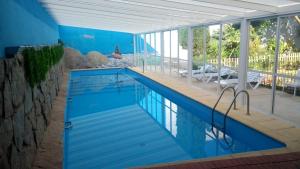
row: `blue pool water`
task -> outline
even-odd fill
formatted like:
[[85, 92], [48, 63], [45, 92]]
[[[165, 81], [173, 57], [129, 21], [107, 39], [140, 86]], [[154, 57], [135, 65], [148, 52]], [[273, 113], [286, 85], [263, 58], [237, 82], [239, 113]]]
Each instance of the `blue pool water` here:
[[[285, 145], [265, 135], [230, 118], [227, 119], [226, 133], [224, 141], [224, 133], [220, 130], [211, 126], [211, 109], [139, 74], [128, 69], [107, 69], [105, 70], [95, 70], [75, 71], [70, 73], [69, 85], [65, 118], [66, 125], [64, 139], [64, 169], [120, 168], [124, 168], [170, 162], [203, 158], [236, 153], [284, 147]], [[223, 116], [217, 112], [215, 116], [215, 120], [217, 124], [222, 125], [223, 121]]]

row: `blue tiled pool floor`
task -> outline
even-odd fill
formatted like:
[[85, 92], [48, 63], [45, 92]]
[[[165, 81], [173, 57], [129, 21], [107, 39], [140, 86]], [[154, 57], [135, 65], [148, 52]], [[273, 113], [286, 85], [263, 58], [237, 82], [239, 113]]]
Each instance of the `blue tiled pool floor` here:
[[90, 114], [73, 118], [72, 123], [73, 127], [69, 130], [68, 159], [70, 162], [68, 167], [74, 169], [81, 168], [122, 168], [141, 165], [173, 161], [191, 159], [191, 158], [176, 142], [169, 133], [162, 129], [160, 125], [153, 119], [138, 105], [132, 105], [124, 107], [102, 112]]

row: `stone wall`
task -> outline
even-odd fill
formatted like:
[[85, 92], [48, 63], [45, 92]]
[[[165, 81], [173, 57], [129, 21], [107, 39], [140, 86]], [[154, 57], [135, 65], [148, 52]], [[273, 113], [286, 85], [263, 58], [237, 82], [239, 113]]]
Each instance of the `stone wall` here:
[[37, 149], [41, 143], [45, 131], [49, 122], [52, 105], [54, 99], [57, 95], [60, 88], [61, 82], [62, 84], [64, 68], [63, 59], [56, 65], [51, 68], [47, 75], [46, 80], [37, 85], [33, 88], [31, 88], [25, 77], [23, 56], [19, 53], [14, 57], [16, 58], [0, 60], [0, 169], [30, 169]]

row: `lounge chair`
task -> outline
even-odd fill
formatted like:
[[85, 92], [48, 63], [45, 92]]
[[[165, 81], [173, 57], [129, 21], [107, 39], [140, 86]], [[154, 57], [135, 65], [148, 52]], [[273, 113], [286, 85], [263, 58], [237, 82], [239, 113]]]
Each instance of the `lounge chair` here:
[[[197, 74], [192, 77], [198, 80], [202, 80], [206, 79], [205, 81], [208, 83], [209, 82], [214, 78], [218, 77], [220, 75], [216, 72], [212, 72], [214, 73], [207, 73]], [[226, 78], [227, 79], [234, 74], [235, 74], [235, 71], [232, 70], [228, 68], [224, 67], [222, 67], [220, 71], [220, 74], [221, 78], [225, 76]]]
[[[247, 73], [247, 84], [253, 89], [254, 89], [258, 88], [264, 78], [264, 76], [261, 76], [260, 73], [256, 72], [253, 72], [251, 71]], [[236, 77], [235, 79], [231, 79], [221, 80], [220, 83], [221, 86], [224, 87], [232, 86], [235, 87], [238, 85], [239, 81]], [[255, 84], [253, 87], [252, 83], [256, 83]], [[215, 81], [215, 83], [218, 83], [218, 81]]]
[[295, 82], [290, 84], [285, 84], [284, 82], [282, 91], [284, 91], [285, 86], [286, 87], [289, 87], [294, 88], [294, 96], [296, 96], [296, 92], [298, 87], [300, 87], [300, 70], [299, 68], [295, 77]]
[[[180, 70], [179, 73], [182, 77], [186, 77], [188, 74], [188, 70]], [[199, 74], [203, 72], [203, 69], [198, 69], [196, 70], [192, 70], [192, 76], [196, 74]]]
[[[196, 70], [192, 70], [192, 77], [198, 74], [204, 73], [206, 72], [210, 72], [214, 71], [214, 67], [212, 65], [206, 64], [204, 68], [204, 66], [202, 66], [198, 69]], [[180, 70], [179, 73], [182, 77], [186, 77], [188, 74], [188, 70]]]

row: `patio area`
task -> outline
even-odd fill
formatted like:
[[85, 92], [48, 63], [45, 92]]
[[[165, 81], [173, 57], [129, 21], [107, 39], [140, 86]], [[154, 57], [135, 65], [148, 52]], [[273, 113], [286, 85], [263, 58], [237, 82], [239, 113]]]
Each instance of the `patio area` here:
[[[273, 114], [271, 113], [272, 101], [272, 89], [264, 87], [260, 85], [258, 88], [254, 89], [248, 87], [247, 91], [249, 92], [250, 98], [250, 109], [253, 111], [259, 112], [269, 116], [275, 118], [285, 121], [294, 125], [300, 128], [300, 97], [284, 92], [281, 90], [276, 90], [276, 98], [275, 113]], [[199, 92], [199, 94], [206, 96], [215, 100], [215, 101], [219, 98], [220, 93], [223, 88], [218, 89], [218, 84], [214, 82], [214, 80], [208, 83], [206, 81], [198, 80], [194, 78], [189, 79], [181, 76], [177, 73], [177, 69], [172, 69], [171, 74], [168, 70], [167, 72], [154, 71], [153, 72], [154, 68], [147, 67], [148, 72], [152, 72], [165, 79], [172, 81], [175, 83], [179, 83], [185, 86], [195, 89], [195, 92]], [[224, 97], [226, 97], [220, 101], [222, 101], [229, 104], [233, 99], [233, 95], [231, 90], [227, 91], [229, 92], [225, 92]], [[243, 109], [246, 110], [246, 104]]]

